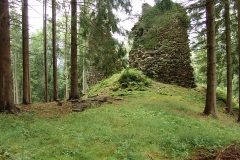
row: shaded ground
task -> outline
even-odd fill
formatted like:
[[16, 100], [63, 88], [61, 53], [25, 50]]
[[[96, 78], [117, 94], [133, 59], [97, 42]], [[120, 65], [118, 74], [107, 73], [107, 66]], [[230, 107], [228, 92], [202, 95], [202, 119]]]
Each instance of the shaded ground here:
[[32, 113], [36, 114], [41, 117], [50, 117], [55, 115], [64, 116], [72, 112], [72, 103], [67, 101], [62, 103], [62, 106], [60, 106], [59, 107], [58, 102], [40, 103], [35, 104], [23, 105], [16, 106], [20, 108], [20, 114], [25, 112], [26, 113]]
[[[20, 113], [18, 114], [25, 113], [32, 113], [36, 114], [41, 117], [46, 117], [50, 118], [56, 116], [64, 116], [73, 112], [80, 112], [90, 108], [99, 107], [104, 103], [114, 104], [119, 103], [123, 99], [119, 97], [115, 98], [103, 96], [99, 97], [97, 97], [81, 100], [68, 101], [58, 102], [40, 103], [25, 105], [20, 105], [16, 106], [20, 109]], [[79, 109], [77, 110], [73, 110], [77, 108]]]
[[220, 149], [217, 151], [210, 150], [204, 149], [200, 149], [190, 158], [187, 160], [240, 160], [240, 143], [234, 143], [236, 144], [232, 144], [222, 149]]

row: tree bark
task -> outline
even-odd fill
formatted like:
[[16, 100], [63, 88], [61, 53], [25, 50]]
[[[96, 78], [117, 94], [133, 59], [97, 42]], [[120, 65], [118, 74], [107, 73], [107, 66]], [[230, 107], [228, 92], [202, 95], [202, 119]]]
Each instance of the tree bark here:
[[64, 42], [65, 40], [64, 47], [64, 66], [65, 72], [64, 70], [65, 76], [65, 82], [66, 80], [65, 85], [66, 83], [65, 92], [65, 96], [66, 100], [69, 99], [69, 93], [68, 89], [69, 85], [68, 84], [69, 78], [68, 65], [67, 60], [68, 62], [67, 58], [68, 60], [67, 51], [67, 47], [68, 31], [68, 14], [66, 8], [65, 9], [65, 21], [66, 19], [65, 28], [65, 37], [63, 38], [65, 38]]
[[[82, 61], [83, 65], [82, 78], [83, 78], [82, 81], [82, 88], [83, 86], [82, 93], [85, 94], [86, 94], [87, 90], [87, 76], [86, 61], [86, 48], [84, 47], [86, 47], [84, 44], [83, 48], [83, 63]], [[85, 44], [87, 43], [83, 43]]]
[[77, 61], [77, 4], [76, 0], [71, 0], [71, 88], [70, 99], [77, 99], [79, 98], [78, 87], [78, 78]]
[[240, 122], [240, 0], [237, 0], [238, 15], [238, 54], [239, 60], [238, 58], [239, 64], [238, 68], [239, 76], [238, 78], [239, 82], [238, 80], [239, 95], [239, 109], [238, 122]]
[[11, 67], [10, 50], [10, 32], [9, 30], [10, 26], [9, 17], [8, 0], [0, 0], [0, 49], [0, 111], [7, 111], [11, 112], [16, 109], [15, 105], [14, 104], [12, 88], [13, 90], [13, 83], [11, 71]]
[[46, 15], [47, 9], [47, 0], [44, 0], [43, 9], [43, 15], [44, 13], [43, 21], [43, 25], [44, 41], [44, 67], [45, 83], [45, 102], [48, 102], [49, 101], [48, 90], [48, 81], [47, 66], [47, 33], [46, 35], [47, 29], [47, 13]]
[[29, 38], [28, 15], [28, 0], [23, 0], [22, 9], [22, 43], [23, 65], [23, 104], [30, 104], [30, 78], [29, 57]]
[[212, 0], [206, 0], [206, 16], [207, 36], [207, 86], [206, 101], [205, 105], [204, 114], [208, 115], [212, 114], [214, 118], [217, 118], [216, 109], [216, 53], [215, 48], [216, 44], [215, 35], [215, 24], [214, 5], [214, 1]]
[[19, 104], [19, 95], [18, 82], [18, 78], [17, 80], [18, 74], [18, 72], [17, 61], [18, 63], [17, 59], [17, 55], [15, 52], [14, 57], [14, 80], [13, 85], [14, 83], [13, 87], [14, 85], [14, 99], [15, 97], [14, 102], [15, 104]]
[[228, 113], [233, 114], [232, 103], [232, 62], [231, 45], [231, 39], [230, 22], [229, 4], [229, 0], [225, 0], [225, 23], [226, 41], [226, 50], [227, 68], [227, 104], [226, 102], [227, 111]]
[[53, 52], [52, 50], [53, 54], [53, 84], [54, 95], [53, 97], [55, 102], [58, 98], [58, 92], [57, 75], [57, 63], [56, 46], [56, 6], [55, 8], [56, 4], [56, 0], [52, 0], [52, 42]]

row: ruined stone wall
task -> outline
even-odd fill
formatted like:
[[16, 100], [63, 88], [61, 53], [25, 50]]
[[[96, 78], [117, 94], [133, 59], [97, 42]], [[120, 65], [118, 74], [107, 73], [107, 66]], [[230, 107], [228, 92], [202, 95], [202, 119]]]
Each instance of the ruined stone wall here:
[[186, 12], [183, 10], [181, 14], [173, 14], [169, 13], [164, 15], [153, 15], [156, 16], [167, 16], [170, 20], [166, 25], [151, 26], [143, 25], [145, 19], [143, 18], [135, 25], [133, 29], [134, 37], [133, 47], [129, 54], [129, 61], [130, 67], [135, 68], [142, 71], [147, 76], [161, 82], [169, 84], [174, 84], [185, 87], [195, 87], [193, 69], [191, 65], [189, 44], [188, 33], [187, 35], [188, 24], [186, 24]]

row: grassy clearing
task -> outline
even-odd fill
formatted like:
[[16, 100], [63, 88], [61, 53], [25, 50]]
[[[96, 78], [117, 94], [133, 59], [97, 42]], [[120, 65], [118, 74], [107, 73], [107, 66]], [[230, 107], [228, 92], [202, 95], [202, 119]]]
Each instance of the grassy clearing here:
[[[240, 126], [236, 123], [234, 118], [222, 112], [220, 107], [218, 114], [220, 119], [216, 120], [209, 117], [205, 117], [200, 114], [203, 110], [204, 104], [204, 96], [202, 88], [188, 89], [175, 86], [162, 84], [153, 82], [152, 86], [144, 91], [130, 91], [124, 90], [120, 91], [126, 93], [123, 101], [110, 104], [104, 104], [103, 107], [90, 109], [80, 113], [72, 113], [65, 116], [53, 115], [44, 118], [34, 113], [24, 113], [16, 115], [0, 115], [0, 159], [12, 159], [16, 160], [39, 159], [73, 160], [80, 159], [92, 160], [93, 159], [113, 160], [126, 159], [141, 160], [150, 159], [185, 159], [192, 155], [197, 149], [204, 149], [210, 157], [217, 149], [222, 148], [234, 142], [239, 141]], [[221, 101], [217, 104], [221, 105]], [[104, 84], [109, 87], [109, 84]]]

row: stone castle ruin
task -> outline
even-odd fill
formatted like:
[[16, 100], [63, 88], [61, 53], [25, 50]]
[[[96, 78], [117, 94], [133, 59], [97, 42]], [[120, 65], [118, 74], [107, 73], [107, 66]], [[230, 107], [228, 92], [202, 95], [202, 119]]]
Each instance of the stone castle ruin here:
[[190, 54], [189, 41], [187, 32], [189, 24], [188, 18], [185, 10], [179, 5], [174, 3], [175, 9], [165, 11], [161, 11], [156, 8], [156, 6], [152, 7], [145, 3], [142, 7], [142, 16], [132, 29], [133, 37], [133, 47], [129, 54], [129, 63], [130, 67], [135, 68], [142, 71], [145, 75], [158, 81], [164, 83], [171, 84], [175, 84], [184, 87], [195, 87], [193, 69], [191, 65]]

